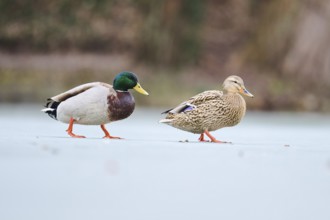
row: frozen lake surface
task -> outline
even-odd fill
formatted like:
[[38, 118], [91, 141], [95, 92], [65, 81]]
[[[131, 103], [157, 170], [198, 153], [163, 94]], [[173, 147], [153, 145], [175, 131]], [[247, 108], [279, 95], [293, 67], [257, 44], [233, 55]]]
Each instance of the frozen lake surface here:
[[68, 137], [65, 131], [68, 126], [50, 118], [39, 110], [43, 106], [9, 105], [0, 105], [0, 220], [70, 220], [74, 219], [121, 220], [217, 220], [221, 219], [270, 220], [330, 220], [330, 116], [314, 114], [249, 112], [238, 126], [212, 132], [220, 140], [231, 141], [231, 144], [197, 143], [198, 136], [158, 123], [161, 110], [138, 108], [129, 119], [106, 125], [112, 135], [126, 138], [122, 140], [104, 140], [102, 130], [97, 126], [74, 126], [74, 133], [89, 137], [85, 139], [75, 139]]

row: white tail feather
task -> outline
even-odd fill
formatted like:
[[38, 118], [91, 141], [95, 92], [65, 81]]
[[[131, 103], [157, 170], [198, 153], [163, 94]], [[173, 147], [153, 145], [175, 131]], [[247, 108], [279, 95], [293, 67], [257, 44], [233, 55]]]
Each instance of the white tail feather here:
[[160, 123], [164, 123], [168, 124], [172, 122], [173, 119], [162, 119], [158, 122]]
[[42, 112], [53, 111], [56, 109], [49, 108], [45, 108], [41, 110]]

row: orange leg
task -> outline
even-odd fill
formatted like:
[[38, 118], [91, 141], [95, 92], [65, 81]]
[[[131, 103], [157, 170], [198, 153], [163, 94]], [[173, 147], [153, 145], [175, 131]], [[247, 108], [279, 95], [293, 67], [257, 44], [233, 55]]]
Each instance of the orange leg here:
[[198, 140], [201, 142], [208, 142], [208, 141], [204, 139], [204, 133], [201, 133], [201, 134]]
[[68, 129], [66, 130], [68, 134], [72, 137], [77, 138], [85, 138], [85, 136], [75, 135], [72, 131], [74, 122], [76, 121], [71, 117], [70, 120]]
[[218, 140], [214, 137], [206, 130], [204, 132], [211, 140], [211, 142], [218, 143], [225, 143], [227, 142], [220, 141]]
[[116, 139], [122, 139], [122, 138], [113, 136], [112, 137], [106, 129], [104, 125], [101, 125], [101, 128], [105, 134], [106, 135], [102, 138]]

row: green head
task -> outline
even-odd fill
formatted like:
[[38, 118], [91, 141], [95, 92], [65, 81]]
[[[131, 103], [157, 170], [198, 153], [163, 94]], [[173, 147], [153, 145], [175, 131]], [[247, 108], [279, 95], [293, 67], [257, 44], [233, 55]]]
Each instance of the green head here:
[[128, 89], [134, 89], [140, 93], [145, 95], [149, 95], [148, 94], [141, 86], [138, 82], [138, 80], [135, 74], [131, 72], [120, 72], [122, 73], [117, 74], [113, 82], [113, 88], [117, 91], [128, 91]]

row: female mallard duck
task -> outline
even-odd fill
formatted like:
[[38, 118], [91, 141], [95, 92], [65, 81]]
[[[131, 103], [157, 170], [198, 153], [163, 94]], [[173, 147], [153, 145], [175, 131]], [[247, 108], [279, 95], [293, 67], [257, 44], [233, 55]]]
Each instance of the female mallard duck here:
[[48, 101], [45, 107], [42, 111], [46, 113], [51, 117], [62, 122], [70, 124], [69, 125], [67, 132], [71, 137], [84, 138], [84, 136], [75, 135], [72, 131], [73, 127], [73, 124], [92, 125], [100, 125], [105, 134], [104, 138], [114, 138], [118, 139], [120, 137], [114, 137], [109, 134], [104, 125], [108, 123], [126, 118], [131, 115], [135, 107], [135, 102], [133, 97], [127, 89], [134, 89], [141, 94], [148, 95], [148, 94], [140, 85], [136, 76], [130, 72], [122, 72], [116, 76], [113, 82], [113, 86], [102, 82], [94, 82], [81, 85], [48, 99]]
[[223, 84], [223, 91], [213, 90], [203, 92], [193, 97], [174, 108], [164, 112], [167, 113], [166, 119], [160, 120], [161, 123], [165, 123], [179, 129], [197, 134], [200, 134], [199, 142], [200, 141], [204, 142], [204, 133], [211, 139], [212, 142], [222, 143], [215, 138], [208, 132], [217, 130], [221, 128], [233, 126], [238, 124], [245, 114], [246, 108], [246, 104], [244, 98], [239, 93], [252, 98], [254, 96], [245, 88], [243, 80], [239, 77], [234, 75], [228, 77]]

